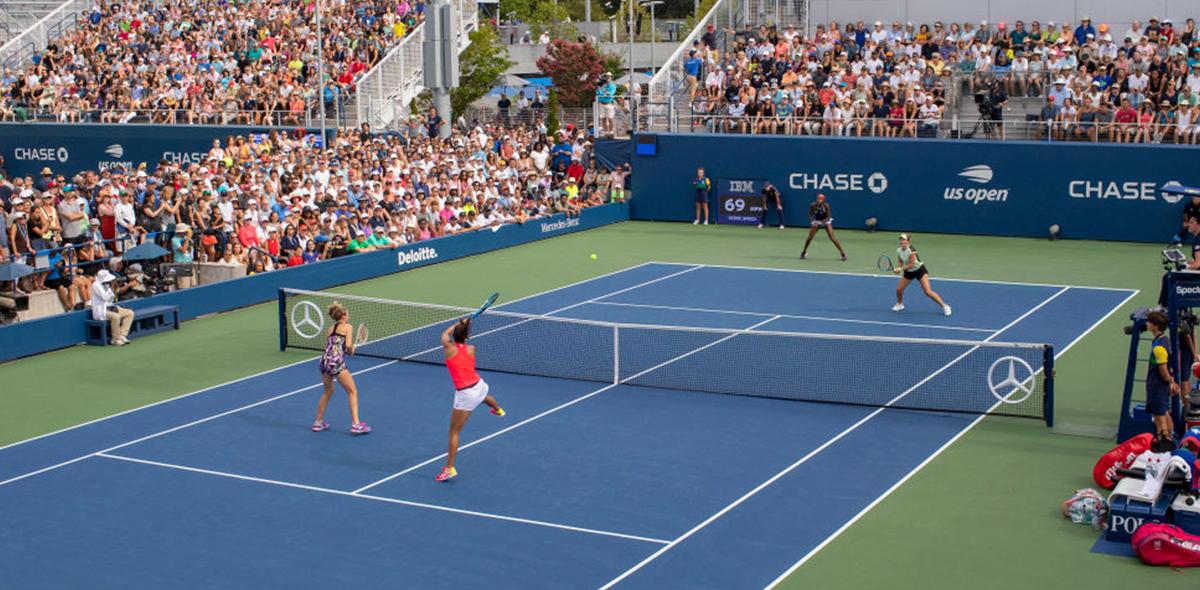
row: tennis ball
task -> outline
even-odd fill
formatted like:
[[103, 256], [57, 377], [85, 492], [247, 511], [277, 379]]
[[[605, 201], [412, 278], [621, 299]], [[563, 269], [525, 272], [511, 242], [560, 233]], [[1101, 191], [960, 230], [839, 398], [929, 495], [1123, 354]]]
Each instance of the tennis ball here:
[[591, 254], [590, 257], [592, 260], [596, 260], [597, 259], [597, 255], [595, 254]]

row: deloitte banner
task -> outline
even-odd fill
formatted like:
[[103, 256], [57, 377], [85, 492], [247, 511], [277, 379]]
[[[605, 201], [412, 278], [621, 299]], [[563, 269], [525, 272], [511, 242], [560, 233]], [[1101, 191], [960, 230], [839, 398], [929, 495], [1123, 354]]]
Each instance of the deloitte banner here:
[[867, 218], [877, 218], [879, 229], [1040, 237], [1047, 237], [1050, 225], [1060, 225], [1062, 238], [1165, 242], [1181, 227], [1182, 195], [1161, 195], [1156, 189], [1166, 183], [1200, 186], [1200, 150], [1194, 147], [955, 140], [786, 137], [743, 137], [664, 134], [657, 137], [658, 156], [634, 156], [632, 215], [633, 219], [691, 221], [695, 215], [690, 181], [697, 166], [716, 178], [759, 178], [772, 181], [783, 193], [785, 203], [808, 204], [819, 191], [827, 196], [841, 227], [864, 227]]
[[[318, 290], [529, 243], [543, 239], [629, 220], [629, 205], [622, 202], [584, 209], [578, 217], [568, 218], [561, 214], [519, 225], [513, 224], [426, 240], [392, 249], [352, 255], [162, 294], [122, 303], [134, 309], [158, 305], [178, 306], [180, 321], [276, 299], [280, 288]], [[90, 311], [78, 311], [0, 327], [0, 362], [36, 354], [81, 343], [84, 339], [84, 320], [90, 317]]]
[[[73, 175], [82, 171], [101, 170], [118, 166], [129, 169], [145, 162], [151, 170], [162, 160], [187, 163], [200, 163], [206, 160], [214, 138], [223, 142], [230, 136], [267, 134], [273, 129], [253, 127], [114, 124], [0, 123], [0, 154], [4, 161], [4, 169], [11, 175], [37, 175], [47, 166], [56, 174]], [[308, 129], [315, 141], [320, 131]], [[294, 129], [274, 128], [288, 133]], [[328, 132], [331, 139], [334, 135], [331, 128]]]

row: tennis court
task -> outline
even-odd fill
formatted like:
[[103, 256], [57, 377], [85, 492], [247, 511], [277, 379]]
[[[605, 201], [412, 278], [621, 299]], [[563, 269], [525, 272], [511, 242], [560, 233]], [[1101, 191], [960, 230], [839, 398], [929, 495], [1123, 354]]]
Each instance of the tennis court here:
[[[565, 378], [526, 375], [512, 368], [483, 374], [509, 415], [501, 419], [480, 412], [464, 431], [458, 479], [446, 485], [432, 481], [443, 461], [449, 395], [444, 366], [373, 358], [352, 359], [364, 417], [375, 429], [369, 437], [350, 437], [345, 406], [337, 397], [326, 416], [336, 429], [316, 435], [307, 429], [320, 390], [313, 359], [0, 450], [0, 502], [9, 509], [6, 539], [21, 538], [0, 557], [14, 587], [159, 587], [179, 585], [229, 588], [363, 582], [391, 587], [585, 588], [766, 587], [816, 551], [979, 420], [979, 413], [1002, 403], [976, 385], [995, 360], [968, 342], [1049, 344], [1060, 355], [1134, 294], [1127, 290], [939, 279], [935, 287], [955, 309], [951, 318], [913, 289], [902, 314], [890, 312], [894, 279], [878, 276], [665, 263], [649, 263], [499, 306], [497, 312], [572, 319], [589, 328], [554, 331], [556, 323], [502, 324], [473, 340], [483, 355], [488, 347], [543, 367], [616, 365], [604, 375]], [[826, 392], [836, 404], [780, 399], [793, 383], [804, 383], [807, 400]], [[622, 337], [605, 340], [589, 321], [623, 325]], [[883, 409], [911, 402], [952, 412]], [[788, 337], [798, 333], [848, 336], [842, 339]], [[894, 338], [927, 339], [904, 345]]]

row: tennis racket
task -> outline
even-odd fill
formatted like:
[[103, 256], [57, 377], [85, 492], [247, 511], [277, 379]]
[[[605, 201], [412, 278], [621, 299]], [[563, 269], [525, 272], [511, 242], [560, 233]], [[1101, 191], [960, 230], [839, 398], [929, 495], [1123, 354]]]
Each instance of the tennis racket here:
[[890, 258], [887, 254], [881, 254], [878, 260], [878, 267], [880, 271], [887, 272], [894, 272], [894, 266]]
[[367, 325], [364, 323], [359, 326], [355, 340], [355, 346], [361, 346], [367, 343], [369, 338], [369, 331]]
[[498, 293], [493, 293], [470, 317], [472, 320], [481, 314], [485, 311], [497, 300], [499, 295]]

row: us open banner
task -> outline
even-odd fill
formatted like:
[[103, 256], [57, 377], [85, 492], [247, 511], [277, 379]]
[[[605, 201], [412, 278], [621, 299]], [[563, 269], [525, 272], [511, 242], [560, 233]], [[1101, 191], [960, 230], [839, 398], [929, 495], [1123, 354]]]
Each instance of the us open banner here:
[[758, 179], [732, 179], [722, 178], [717, 180], [717, 222], [723, 224], [753, 225], [758, 223], [763, 212], [764, 202], [761, 192], [763, 185], [763, 181]]
[[[1173, 182], [1186, 186], [1200, 186], [1200, 147], [1186, 146], [1010, 141], [695, 135], [661, 134], [657, 137], [658, 156], [633, 156], [633, 198], [631, 212], [634, 219], [688, 221], [695, 219], [690, 190], [693, 171], [702, 166], [713, 179], [768, 179], [780, 189], [785, 203], [809, 203], [819, 191], [827, 196], [840, 227], [864, 228], [867, 218], [876, 218], [879, 229], [1017, 236], [1046, 238], [1052, 225], [1060, 226], [1060, 237], [1166, 243], [1180, 228], [1185, 195], [1160, 193], [1159, 187]], [[719, 213], [745, 215], [735, 200], [716, 203]]]

